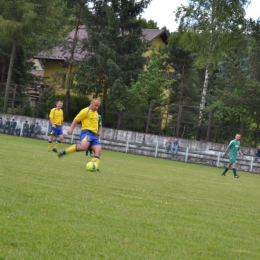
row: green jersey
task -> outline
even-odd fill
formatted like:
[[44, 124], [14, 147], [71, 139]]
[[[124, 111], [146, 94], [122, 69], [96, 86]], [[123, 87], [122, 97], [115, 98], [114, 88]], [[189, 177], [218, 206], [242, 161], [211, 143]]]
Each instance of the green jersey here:
[[98, 130], [102, 124], [102, 119], [101, 115], [98, 115]]
[[229, 152], [229, 157], [232, 158], [236, 158], [237, 156], [237, 154], [240, 149], [240, 141], [238, 141], [234, 139], [234, 140], [231, 141], [228, 146]]

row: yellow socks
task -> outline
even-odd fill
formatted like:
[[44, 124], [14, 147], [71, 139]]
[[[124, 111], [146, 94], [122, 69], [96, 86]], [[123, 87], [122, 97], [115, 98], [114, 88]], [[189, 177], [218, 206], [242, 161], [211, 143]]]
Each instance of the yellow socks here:
[[72, 145], [66, 149], [66, 154], [76, 152], [77, 151], [76, 148], [76, 144]]
[[52, 142], [48, 142], [48, 151], [51, 151], [52, 149]]
[[57, 150], [61, 142], [60, 141], [56, 141], [55, 146], [55, 147]]
[[95, 162], [97, 166], [98, 169], [99, 166], [100, 158], [97, 156], [93, 156], [92, 158], [92, 162]]

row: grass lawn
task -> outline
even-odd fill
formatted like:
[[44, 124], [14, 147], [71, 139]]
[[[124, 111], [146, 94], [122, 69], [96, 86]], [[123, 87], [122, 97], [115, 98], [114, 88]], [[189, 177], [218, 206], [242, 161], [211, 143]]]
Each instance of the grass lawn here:
[[260, 175], [238, 172], [241, 178], [235, 179], [231, 170], [225, 178], [220, 176], [223, 169], [115, 152], [103, 150], [100, 166], [101, 172], [86, 172], [85, 165], [91, 159], [83, 153], [74, 153], [58, 160], [56, 153], [47, 153], [47, 142], [38, 140], [0, 134], [0, 259], [27, 259], [91, 259], [131, 259], [135, 260], [206, 259], [244, 259], [260, 259]]

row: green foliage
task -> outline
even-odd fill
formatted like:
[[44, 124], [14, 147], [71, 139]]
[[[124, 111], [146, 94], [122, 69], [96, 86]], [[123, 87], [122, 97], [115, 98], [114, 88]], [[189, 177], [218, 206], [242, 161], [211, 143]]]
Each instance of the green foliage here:
[[145, 59], [142, 55], [145, 50], [146, 44], [142, 39], [142, 21], [137, 19], [138, 15], [140, 14], [150, 1], [143, 0], [138, 2], [132, 0], [130, 1], [98, 1], [93, 3], [93, 8], [85, 18], [85, 26], [88, 33], [88, 38], [84, 41], [85, 51], [89, 52], [83, 65], [79, 66], [75, 77], [76, 81], [79, 85], [74, 86], [76, 92], [83, 92], [85, 88], [85, 93], [94, 93], [98, 96], [102, 96], [105, 109], [112, 109], [118, 112], [126, 110], [128, 102], [128, 90], [131, 86], [131, 82], [136, 80], [139, 72], [142, 71]]
[[161, 52], [153, 52], [150, 57], [148, 64], [145, 70], [139, 74], [137, 82], [133, 82], [132, 87], [129, 91], [132, 97], [133, 104], [138, 104], [147, 107], [150, 101], [159, 103], [164, 102], [167, 98], [167, 93], [168, 95], [167, 89], [169, 92], [171, 86], [175, 80], [172, 79], [173, 72], [163, 65], [164, 57]]
[[[48, 18], [55, 14], [59, 10], [57, 6], [55, 6], [56, 1], [49, 0], [43, 1], [36, 0], [34, 1], [28, 0], [24, 0], [20, 1], [16, 0], [10, 1], [0, 0], [0, 4], [1, 8], [0, 13], [0, 32], [2, 33], [3, 39], [6, 43], [11, 43], [15, 37], [22, 43], [27, 44], [27, 46], [31, 46], [37, 42], [37, 36], [41, 34], [47, 34], [48, 30], [44, 31], [45, 28], [50, 28], [51, 24]], [[56, 8], [54, 11], [54, 7]]]
[[153, 20], [148, 20], [148, 21], [145, 19], [140, 17], [137, 19], [141, 20], [142, 24], [142, 28], [147, 29], [159, 29], [158, 25], [156, 24], [158, 23]]
[[218, 0], [190, 0], [187, 6], [180, 5], [176, 12], [176, 20], [180, 22], [178, 33], [180, 34], [181, 40], [180, 41], [185, 50], [191, 51], [196, 59], [194, 63], [197, 68], [205, 70], [205, 76], [201, 94], [201, 98], [199, 116], [199, 124], [202, 124], [204, 110], [206, 105], [206, 101], [208, 90], [208, 79], [210, 75], [218, 66], [221, 61], [221, 54], [228, 51], [230, 45], [235, 44], [237, 39], [235, 36], [239, 30], [242, 35], [246, 28], [245, 25], [246, 24], [244, 15], [246, 6], [251, 0], [243, 0], [233, 1], [223, 0], [220, 5]]
[[11, 51], [8, 69], [8, 73], [6, 87], [5, 92], [4, 107], [3, 111], [7, 113], [8, 105], [8, 96], [12, 80], [14, 65], [15, 58], [17, 49], [21, 48], [25, 50], [26, 49], [28, 53], [37, 45], [40, 35], [48, 35], [48, 29], [51, 25], [51, 21], [47, 19], [50, 18], [60, 9], [56, 8], [54, 9], [56, 1], [54, 0], [38, 1], [40, 0], [16, 0], [10, 1], [0, 0], [0, 33], [2, 37], [2, 43], [12, 46]]
[[28, 116], [33, 117], [34, 113], [34, 112], [29, 102], [30, 101], [26, 102], [23, 106], [21, 110], [21, 115], [26, 116]]
[[[65, 112], [64, 116], [65, 120], [63, 120], [68, 122], [73, 120], [75, 116], [79, 113], [80, 110], [90, 105], [90, 101], [87, 97], [75, 96], [72, 95], [70, 98], [71, 106], [71, 108], [67, 114]], [[45, 111], [50, 111], [52, 108], [56, 106], [56, 102], [59, 100], [63, 101], [64, 103], [65, 98], [65, 94], [55, 94], [51, 96], [46, 100], [47, 107], [46, 108], [47, 110]]]
[[[163, 56], [162, 51], [154, 51], [151, 55], [148, 63], [144, 71], [139, 74], [137, 81], [132, 83], [132, 86], [129, 90], [129, 99], [132, 106], [133, 107], [129, 108], [131, 112], [147, 117], [147, 124], [149, 125], [149, 129], [155, 133], [161, 128], [160, 123], [156, 122], [150, 121], [150, 116], [157, 118], [161, 115], [164, 109], [163, 105], [166, 105], [168, 101], [168, 98], [171, 92], [171, 87], [174, 81], [175, 81], [172, 77], [173, 72], [171, 68], [164, 65], [165, 56]], [[148, 112], [148, 106], [152, 106], [151, 107]]]
[[22, 85], [26, 85], [33, 84], [34, 80], [33, 76], [31, 72], [32, 69], [34, 64], [30, 62], [28, 62], [28, 54], [22, 47], [18, 47], [15, 57], [15, 61], [14, 61], [16, 65], [13, 70], [13, 77], [12, 75], [13, 83], [15, 84]]

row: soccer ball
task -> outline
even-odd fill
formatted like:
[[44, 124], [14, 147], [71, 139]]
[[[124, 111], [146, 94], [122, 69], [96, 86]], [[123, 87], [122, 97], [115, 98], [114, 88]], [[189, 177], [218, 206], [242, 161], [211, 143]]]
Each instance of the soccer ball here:
[[86, 169], [89, 171], [95, 172], [97, 169], [97, 164], [96, 163], [91, 161], [92, 162], [88, 162], [86, 165]]

